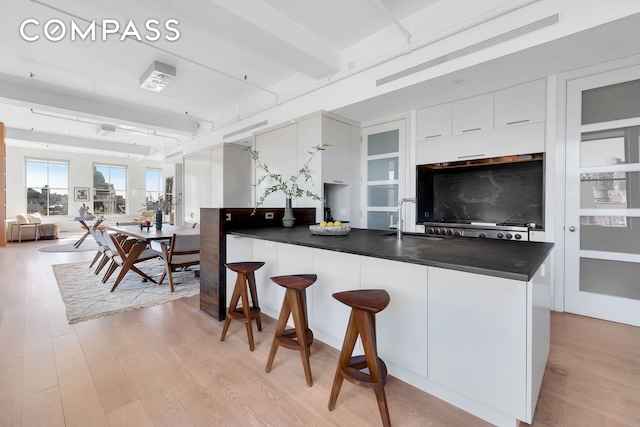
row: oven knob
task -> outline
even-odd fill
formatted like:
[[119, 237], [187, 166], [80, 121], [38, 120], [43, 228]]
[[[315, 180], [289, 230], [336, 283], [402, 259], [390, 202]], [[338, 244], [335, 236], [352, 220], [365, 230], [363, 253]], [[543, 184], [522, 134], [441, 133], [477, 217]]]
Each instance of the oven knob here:
[[509, 233], [507, 233], [506, 236], [507, 239], [512, 239], [513, 235]]
[[497, 233], [497, 235], [498, 239], [502, 239], [504, 237], [503, 233], [499, 233], [501, 232]]
[[432, 234], [434, 233], [434, 229], [432, 228], [428, 228], [427, 231], [428, 234]]
[[486, 234], [484, 233], [480, 233], [479, 236], [481, 238], [486, 238]]
[[521, 234], [515, 234], [515, 239], [518, 240], [522, 239], [522, 238]]
[[445, 229], [441, 229], [440, 232], [440, 234], [444, 235], [446, 234], [446, 230]]
[[446, 234], [450, 236], [453, 235], [453, 231], [450, 229], [448, 230], [446, 230]]
[[459, 236], [457, 237], [461, 236], [461, 235], [460, 231], [455, 231], [454, 234], [454, 236]]

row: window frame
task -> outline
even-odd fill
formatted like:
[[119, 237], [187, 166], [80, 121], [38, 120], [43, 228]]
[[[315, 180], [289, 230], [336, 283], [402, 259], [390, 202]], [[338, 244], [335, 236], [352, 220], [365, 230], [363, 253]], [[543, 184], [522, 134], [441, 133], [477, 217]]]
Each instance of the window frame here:
[[[92, 206], [95, 215], [106, 215], [127, 216], [129, 209], [129, 194], [128, 189], [129, 171], [127, 165], [109, 163], [95, 162], [92, 164], [93, 178], [93, 195]], [[98, 196], [99, 189], [95, 180], [95, 174], [98, 170], [98, 168], [109, 168], [109, 177], [104, 177], [107, 184], [114, 185], [111, 181], [111, 169], [122, 169], [124, 172], [124, 189], [114, 188], [114, 192], [115, 198], [112, 200], [109, 193], [109, 197], [105, 199], [99, 199]], [[124, 200], [124, 208], [122, 208], [117, 204], [119, 194]], [[105, 202], [114, 205], [109, 209], [105, 209]], [[101, 210], [95, 203], [102, 203]]]
[[[66, 160], [34, 157], [25, 157], [25, 184], [24, 188], [26, 201], [25, 210], [28, 213], [33, 213], [37, 212], [45, 216], [50, 217], [65, 216], [69, 215], [70, 189], [70, 183], [69, 179], [70, 173], [70, 161]], [[51, 192], [49, 191], [48, 194], [45, 207], [45, 213], [43, 214], [40, 210], [36, 211], [29, 209], [28, 189], [36, 187], [29, 186], [29, 163], [46, 163], [46, 185], [49, 190], [58, 190], [66, 191], [66, 213], [64, 209], [60, 214], [51, 214], [51, 205], [49, 196]], [[66, 166], [66, 188], [60, 187], [51, 187], [50, 184], [51, 180], [50, 175], [50, 166], [53, 164]], [[42, 192], [43, 187], [39, 187], [41, 195]]]

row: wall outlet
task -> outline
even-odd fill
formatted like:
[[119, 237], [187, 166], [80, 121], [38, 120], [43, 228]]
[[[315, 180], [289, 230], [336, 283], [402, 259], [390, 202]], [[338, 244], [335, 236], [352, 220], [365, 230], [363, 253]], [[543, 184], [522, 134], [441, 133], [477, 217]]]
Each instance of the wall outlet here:
[[274, 213], [272, 212], [266, 212], [265, 215], [265, 219], [274, 219]]
[[226, 221], [231, 221], [231, 213], [226, 213]]

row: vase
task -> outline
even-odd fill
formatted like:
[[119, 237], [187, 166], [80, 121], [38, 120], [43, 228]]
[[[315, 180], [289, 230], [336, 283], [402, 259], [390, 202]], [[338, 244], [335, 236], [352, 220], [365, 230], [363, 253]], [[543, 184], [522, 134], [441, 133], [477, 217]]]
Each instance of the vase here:
[[295, 222], [295, 218], [293, 214], [292, 203], [292, 199], [287, 197], [285, 206], [284, 215], [282, 220], [284, 228], [285, 227], [293, 227]]
[[157, 230], [161, 230], [162, 229], [163, 215], [162, 211], [159, 208], [155, 213], [155, 226]]

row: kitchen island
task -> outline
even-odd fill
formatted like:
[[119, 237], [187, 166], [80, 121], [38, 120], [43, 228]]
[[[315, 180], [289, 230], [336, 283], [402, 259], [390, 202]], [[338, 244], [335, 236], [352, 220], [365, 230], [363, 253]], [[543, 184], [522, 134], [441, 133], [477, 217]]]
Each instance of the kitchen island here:
[[[465, 238], [406, 235], [401, 241], [391, 232], [353, 229], [347, 236], [313, 236], [306, 227], [300, 226], [289, 229], [277, 227], [234, 230], [227, 234], [226, 262], [255, 260], [267, 263], [255, 273], [261, 306], [265, 314], [277, 318], [283, 293], [269, 278], [276, 275], [303, 273], [317, 273], [318, 281], [308, 289], [309, 324], [316, 338], [339, 349], [343, 340], [349, 314], [348, 308], [331, 297], [333, 293], [353, 289], [382, 288], [390, 292], [390, 306], [377, 316], [378, 350], [392, 375], [496, 425], [517, 425], [517, 419], [531, 423], [549, 351], [549, 312], [551, 294], [548, 271], [552, 244], [539, 242], [513, 242]], [[227, 282], [230, 289], [235, 280], [228, 272]]]

